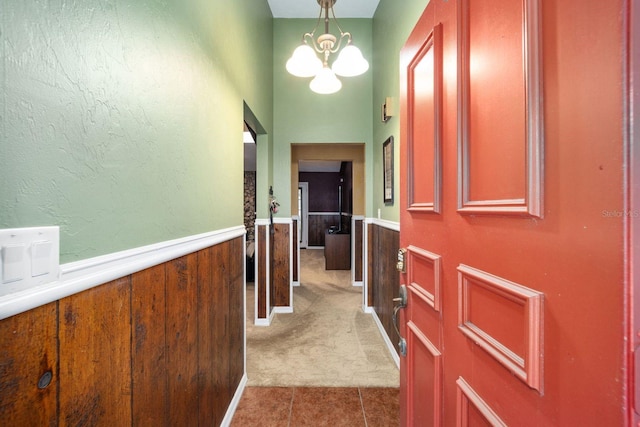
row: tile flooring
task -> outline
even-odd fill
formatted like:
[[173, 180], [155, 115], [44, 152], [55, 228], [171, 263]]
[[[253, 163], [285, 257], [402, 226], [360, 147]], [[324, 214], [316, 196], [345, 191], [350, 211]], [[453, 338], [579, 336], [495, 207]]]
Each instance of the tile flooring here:
[[244, 391], [230, 427], [247, 427], [256, 426], [265, 427], [342, 426], [387, 427], [399, 425], [399, 388], [375, 388], [355, 387], [337, 388], [315, 387], [247, 387]]

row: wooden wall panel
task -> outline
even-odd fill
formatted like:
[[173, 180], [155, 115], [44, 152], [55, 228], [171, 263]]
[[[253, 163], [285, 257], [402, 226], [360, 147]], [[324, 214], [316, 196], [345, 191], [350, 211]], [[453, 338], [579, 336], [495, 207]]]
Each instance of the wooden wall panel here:
[[[244, 373], [244, 336], [243, 241], [240, 237], [99, 286], [27, 312], [0, 321], [0, 394], [1, 424], [11, 426], [34, 425], [220, 425]], [[37, 389], [38, 380], [45, 371], [52, 371], [52, 382], [48, 387]]]
[[293, 279], [292, 277], [293, 282], [299, 282], [298, 260], [300, 243], [299, 241], [300, 239], [298, 232], [298, 220], [293, 218], [292, 228], [293, 258], [292, 273]]
[[212, 366], [211, 377], [214, 401], [209, 403], [214, 407], [215, 418], [212, 420], [214, 425], [219, 425], [222, 420], [223, 411], [231, 397], [228, 387], [229, 375], [228, 369], [230, 358], [228, 350], [230, 345], [229, 324], [227, 320], [229, 316], [229, 281], [227, 277], [229, 268], [229, 250], [228, 245], [219, 245], [210, 249], [212, 253], [212, 262], [214, 266], [212, 284], [214, 289], [213, 296], [213, 304], [216, 308], [213, 312], [213, 336], [217, 338], [214, 341], [214, 351], [211, 356]]
[[396, 268], [397, 254], [399, 247], [399, 232], [380, 226], [374, 225], [373, 230], [374, 239], [373, 240], [374, 245], [372, 249], [373, 263], [373, 307], [386, 332], [393, 342], [397, 341], [396, 333], [393, 324], [393, 312], [394, 304], [393, 299], [398, 295], [399, 283], [399, 276]]
[[333, 226], [339, 226], [340, 218], [338, 214], [313, 214], [308, 216], [308, 246], [324, 246], [324, 242], [326, 230]]
[[374, 228], [373, 224], [367, 224], [367, 237], [368, 235], [367, 244], [367, 266], [366, 264], [367, 273], [366, 278], [367, 278], [365, 286], [367, 287], [367, 307], [374, 307], [374, 276], [375, 278], [374, 264], [377, 244], [377, 237], [375, 232], [374, 234]]
[[[53, 302], [22, 314], [0, 321], [0, 412], [1, 424], [9, 426], [38, 426], [55, 425], [57, 421], [57, 383], [58, 379], [57, 360], [57, 303]], [[51, 374], [51, 382], [47, 386], [45, 381], [39, 385], [39, 379], [47, 373]]]
[[167, 363], [165, 325], [167, 316], [166, 311], [165, 278], [165, 263], [134, 274], [131, 279], [132, 284], [131, 311], [133, 325], [132, 332], [132, 350], [133, 382], [132, 387], [133, 423], [137, 425], [160, 425], [167, 418], [166, 409], [170, 403], [167, 388]]
[[352, 266], [354, 270], [354, 280], [357, 282], [363, 282], [363, 247], [364, 243], [363, 238], [363, 220], [354, 220], [354, 228], [352, 231], [354, 242], [354, 265]]
[[131, 359], [130, 277], [126, 277], [60, 300], [59, 361], [60, 370], [59, 383], [59, 421], [61, 425], [121, 426], [131, 424], [131, 394], [132, 390]]
[[290, 224], [273, 224], [275, 234], [272, 235], [273, 239], [273, 251], [272, 253], [273, 267], [271, 271], [271, 279], [273, 292], [271, 295], [272, 306], [279, 307], [287, 307], [291, 305], [290, 296]]
[[214, 291], [213, 272], [216, 267], [213, 261], [211, 247], [197, 252], [198, 262], [197, 276], [198, 292], [198, 327], [199, 331], [198, 354], [198, 359], [199, 425], [210, 425], [215, 418], [215, 409], [212, 403], [215, 399], [212, 375], [216, 368], [213, 356], [216, 351], [214, 330], [215, 324], [214, 309]]
[[[166, 419], [170, 425], [197, 425], [198, 421], [198, 311], [197, 254], [193, 253], [166, 263], [165, 275], [166, 311], [166, 350], [168, 402]], [[226, 242], [218, 246], [227, 246]]]
[[257, 317], [260, 319], [266, 319], [271, 306], [267, 300], [267, 288], [268, 284], [267, 279], [267, 268], [270, 264], [267, 259], [267, 237], [268, 227], [263, 225], [258, 227], [257, 236], [257, 251], [255, 256], [257, 257], [257, 277], [255, 277], [255, 284], [257, 291]]
[[244, 357], [245, 309], [246, 305], [244, 299], [244, 280], [242, 274], [243, 265], [242, 250], [243, 242], [240, 237], [229, 242], [230, 247], [229, 254], [230, 258], [229, 265], [230, 266], [227, 277], [229, 281], [229, 299], [228, 303], [229, 309], [229, 350], [228, 350], [230, 361], [229, 368], [229, 382], [228, 386], [231, 398], [241, 381], [244, 371]]

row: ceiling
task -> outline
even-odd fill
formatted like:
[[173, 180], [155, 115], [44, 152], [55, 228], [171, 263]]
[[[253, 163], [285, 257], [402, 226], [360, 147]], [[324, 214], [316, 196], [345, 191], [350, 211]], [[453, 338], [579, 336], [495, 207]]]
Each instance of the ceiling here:
[[[267, 0], [272, 12], [274, 18], [318, 18], [320, 11], [320, 7], [317, 0]], [[380, 0], [336, 0], [334, 7], [334, 11], [337, 18], [372, 18]]]

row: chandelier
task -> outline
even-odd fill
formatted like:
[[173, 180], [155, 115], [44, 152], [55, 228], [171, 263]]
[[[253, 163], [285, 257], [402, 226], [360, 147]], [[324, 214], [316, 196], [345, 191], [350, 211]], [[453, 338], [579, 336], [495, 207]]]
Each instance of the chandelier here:
[[[338, 23], [334, 13], [333, 6], [337, 0], [316, 0], [321, 7], [316, 25], [312, 31], [303, 35], [302, 44], [296, 48], [286, 64], [287, 71], [296, 77], [314, 77], [310, 84], [311, 91], [321, 94], [330, 94], [339, 91], [343, 84], [336, 76], [350, 77], [362, 74], [368, 70], [369, 64], [363, 56], [359, 48], [352, 44], [352, 35], [348, 32], [344, 32]], [[334, 22], [340, 33], [339, 39], [329, 32], [329, 10]], [[324, 13], [324, 33], [315, 39], [315, 33], [321, 22]], [[340, 52], [330, 68], [328, 63], [330, 55], [339, 52]], [[316, 52], [323, 58], [318, 58]], [[340, 49], [344, 43], [344, 48]]]

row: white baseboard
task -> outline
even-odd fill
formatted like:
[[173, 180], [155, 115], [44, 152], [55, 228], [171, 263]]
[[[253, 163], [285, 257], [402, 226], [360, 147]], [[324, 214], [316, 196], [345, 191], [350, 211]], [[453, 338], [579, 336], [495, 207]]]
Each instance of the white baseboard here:
[[270, 326], [271, 322], [269, 318], [261, 319], [263, 318], [256, 318], [254, 321], [254, 325], [257, 326]]
[[230, 426], [231, 422], [239, 404], [241, 398], [247, 385], [248, 379], [246, 372], [245, 372], [234, 394], [234, 396], [220, 425], [226, 427]]
[[400, 359], [395, 347], [388, 336], [387, 333], [379, 319], [375, 310], [371, 309], [371, 313], [378, 328], [385, 342], [390, 353], [398, 368], [400, 368]]
[[289, 306], [287, 307], [274, 307], [273, 309], [273, 313], [282, 313], [286, 314], [293, 313], [293, 307]]

